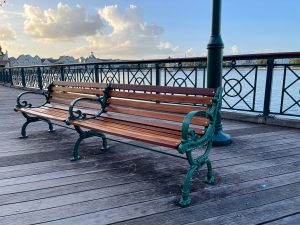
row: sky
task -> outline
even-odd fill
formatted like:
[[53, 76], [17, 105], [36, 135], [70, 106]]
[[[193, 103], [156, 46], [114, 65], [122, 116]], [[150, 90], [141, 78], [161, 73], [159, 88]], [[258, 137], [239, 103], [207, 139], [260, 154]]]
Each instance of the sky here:
[[[96, 57], [104, 59], [147, 59], [173, 57], [182, 57], [205, 56], [211, 28], [211, 22], [212, 0], [91, 0], [79, 0], [75, 1], [65, 0], [56, 1], [20, 0], [8, 0], [0, 9], [0, 44], [4, 50], [8, 51], [9, 56], [17, 57], [21, 54], [39, 55], [44, 58], [57, 58], [63, 55], [69, 55], [77, 58], [81, 56], [86, 57], [93, 52]], [[300, 5], [300, 0], [222, 0], [222, 37], [224, 44], [224, 55], [255, 53], [300, 51], [300, 15], [299, 11]]]

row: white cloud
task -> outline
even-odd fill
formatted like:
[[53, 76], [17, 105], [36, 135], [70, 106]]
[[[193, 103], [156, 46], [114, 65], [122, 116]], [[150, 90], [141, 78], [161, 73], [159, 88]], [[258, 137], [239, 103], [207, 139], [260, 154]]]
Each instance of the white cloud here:
[[33, 38], [39, 39], [45, 41], [70, 41], [77, 37], [82, 36], [94, 35], [99, 30], [103, 27], [100, 19], [98, 15], [91, 16], [87, 14], [84, 8], [78, 5], [74, 9], [70, 8], [67, 4], [59, 3], [55, 9], [50, 9], [42, 11], [39, 7], [34, 6], [25, 4], [24, 7], [24, 15], [25, 19], [24, 24], [24, 30], [26, 34]]
[[21, 12], [8, 11], [6, 10], [0, 9], [0, 16], [1, 20], [6, 19], [16, 19], [14, 18], [19, 17], [23, 16], [23, 13]]
[[160, 40], [164, 31], [162, 27], [145, 22], [141, 10], [136, 6], [132, 5], [124, 11], [120, 11], [117, 5], [113, 5], [111, 6], [107, 6], [99, 10], [99, 16], [106, 25], [105, 29], [95, 35], [86, 38], [89, 44], [88, 46], [85, 46], [65, 52], [65, 54], [71, 54], [76, 56], [87, 55], [92, 50], [98, 57], [105, 58], [144, 58], [165, 57], [176, 54], [179, 51], [177, 47], [173, 47], [170, 42], [164, 42]]
[[4, 27], [0, 27], [0, 40], [1, 42], [6, 41], [12, 41], [16, 39], [16, 33], [10, 26], [6, 26]]
[[185, 56], [188, 57], [196, 57], [200, 55], [200, 54], [193, 49], [194, 48], [190, 48], [185, 52]]
[[233, 45], [231, 48], [231, 52], [234, 56], [235, 55], [239, 54], [239, 50], [237, 45]]

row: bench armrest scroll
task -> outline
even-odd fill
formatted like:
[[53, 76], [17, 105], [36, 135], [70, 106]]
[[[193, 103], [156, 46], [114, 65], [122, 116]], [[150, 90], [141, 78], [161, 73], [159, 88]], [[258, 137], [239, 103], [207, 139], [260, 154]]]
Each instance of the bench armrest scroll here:
[[[106, 102], [105, 104], [104, 97], [102, 96], [94, 99], [92, 98], [80, 98], [74, 99], [71, 103], [69, 107], [69, 116], [67, 120], [67, 122], [68, 124], [68, 121], [77, 120], [84, 120], [93, 119], [100, 116], [104, 111], [105, 113]], [[100, 109], [101, 110], [94, 115], [89, 116], [85, 113], [80, 110], [81, 109], [75, 110], [74, 109], [76, 106], [80, 101], [89, 101], [99, 103]]]
[[31, 94], [41, 95], [45, 98], [46, 102], [41, 105], [37, 106], [35, 106], [35, 108], [40, 107], [44, 105], [48, 102], [48, 92], [37, 90], [39, 91], [29, 91], [23, 92], [18, 95], [16, 100], [17, 102], [16, 106], [14, 107], [19, 108], [31, 108], [33, 107], [32, 104], [25, 100], [21, 100], [24, 95]]
[[[192, 111], [185, 116], [182, 126], [182, 138], [181, 143], [178, 148], [179, 153], [184, 153], [188, 151], [191, 151], [198, 148], [206, 145], [211, 144], [212, 139], [215, 131], [215, 123], [217, 116], [219, 109], [220, 111], [221, 102], [221, 98], [222, 89], [221, 87], [217, 88], [216, 93], [212, 100], [214, 101], [207, 111]], [[193, 117], [201, 115], [204, 116], [210, 120], [209, 124], [205, 131], [204, 135], [200, 137], [201, 136], [197, 135], [193, 129], [190, 129], [190, 124], [193, 118]]]

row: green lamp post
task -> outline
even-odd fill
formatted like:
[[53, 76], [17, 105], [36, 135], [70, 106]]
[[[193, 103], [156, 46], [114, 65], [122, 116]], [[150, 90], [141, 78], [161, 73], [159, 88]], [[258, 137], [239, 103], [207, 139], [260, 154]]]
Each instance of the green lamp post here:
[[[220, 32], [221, 30], [221, 0], [213, 0], [212, 15], [212, 25], [211, 36], [209, 42], [207, 46], [208, 51], [207, 66], [207, 84], [209, 88], [216, 88], [222, 86], [222, 79], [223, 57], [223, 50], [224, 46]], [[229, 145], [232, 141], [229, 135], [224, 133], [222, 129], [221, 117], [221, 113], [219, 110], [217, 118], [215, 133], [213, 140], [213, 146], [220, 146]]]

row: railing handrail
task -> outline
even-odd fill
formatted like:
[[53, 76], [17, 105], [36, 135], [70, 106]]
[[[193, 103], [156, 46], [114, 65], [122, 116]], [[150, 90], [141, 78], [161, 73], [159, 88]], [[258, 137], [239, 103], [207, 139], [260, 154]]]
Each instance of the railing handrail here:
[[[82, 66], [100, 65], [104, 65], [111, 64], [109, 65], [124, 64], [122, 65], [130, 64], [156, 64], [167, 63], [190, 62], [205, 62], [207, 59], [207, 57], [189, 57], [185, 58], [170, 58], [158, 59], [136, 60], [114, 60], [102, 61], [90, 63], [80, 63], [62, 64], [58, 64], [42, 65], [44, 64], [37, 65], [21, 66], [5, 67], [6, 69], [19, 68], [25, 68], [48, 67], [59, 67]], [[223, 57], [223, 61], [238, 60], [264, 59], [279, 59], [296, 58], [300, 58], [300, 52], [279, 52], [277, 53], [266, 53], [248, 54], [230, 55], [226, 55]]]

